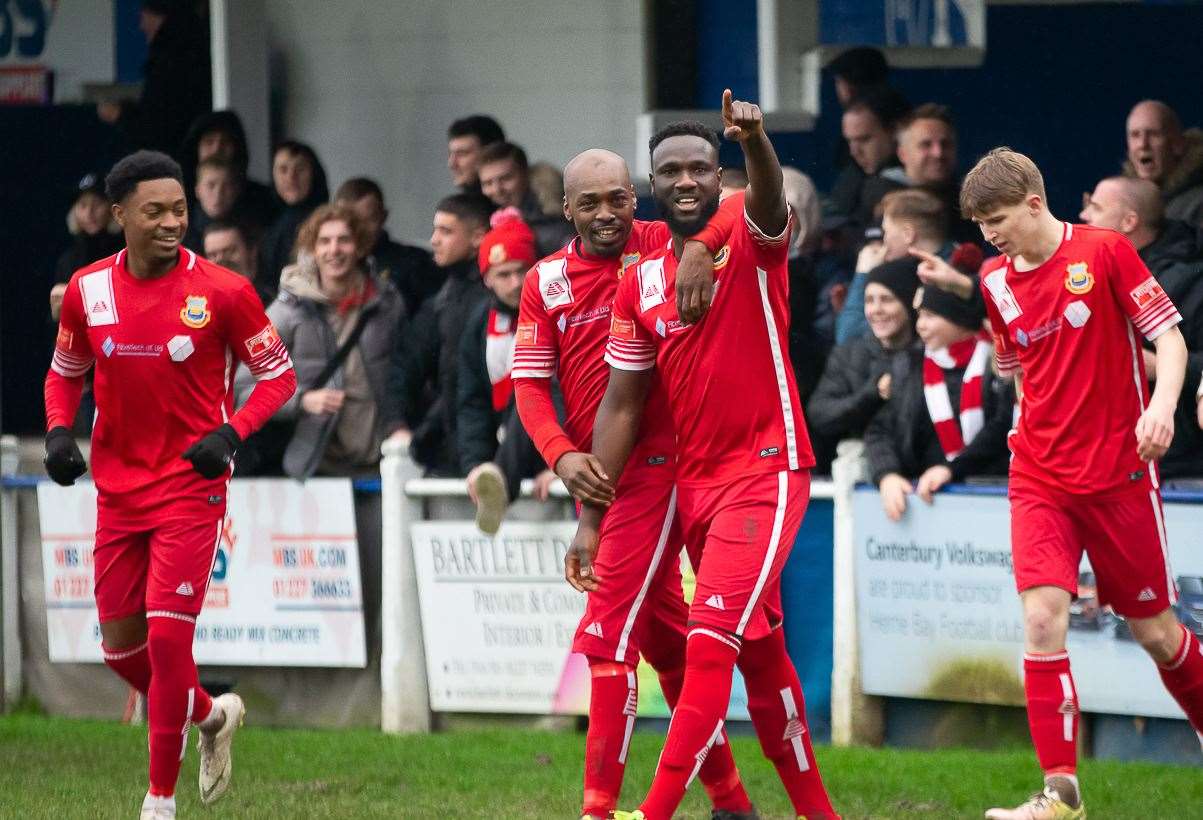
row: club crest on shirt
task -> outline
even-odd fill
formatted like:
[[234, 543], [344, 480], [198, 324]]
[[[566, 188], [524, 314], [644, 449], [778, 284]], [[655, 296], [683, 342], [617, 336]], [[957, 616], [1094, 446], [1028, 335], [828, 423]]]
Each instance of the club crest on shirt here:
[[1087, 263], [1083, 261], [1067, 265], [1067, 276], [1065, 282], [1065, 289], [1073, 295], [1081, 295], [1087, 293], [1092, 289], [1094, 282], [1094, 276], [1088, 271]]
[[207, 298], [203, 296], [188, 295], [185, 300], [185, 304], [180, 313], [181, 319], [186, 326], [196, 329], [202, 328], [208, 324], [212, 316], [207, 305]]
[[620, 266], [617, 274], [620, 281], [626, 273], [628, 269], [637, 265], [641, 258], [641, 254], [637, 252], [622, 255]]
[[729, 260], [730, 254], [730, 249], [729, 245], [724, 245], [713, 257], [713, 267], [716, 271], [724, 267]]

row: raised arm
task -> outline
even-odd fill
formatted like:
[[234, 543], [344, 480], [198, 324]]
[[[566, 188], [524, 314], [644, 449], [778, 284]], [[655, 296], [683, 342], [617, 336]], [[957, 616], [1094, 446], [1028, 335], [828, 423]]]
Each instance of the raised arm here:
[[722, 112], [725, 139], [740, 142], [745, 158], [745, 169], [749, 180], [745, 197], [745, 207], [748, 217], [766, 236], [776, 236], [786, 229], [788, 210], [784, 197], [782, 172], [776, 154], [764, 129], [762, 111], [753, 103], [734, 100], [730, 88], [723, 91]]

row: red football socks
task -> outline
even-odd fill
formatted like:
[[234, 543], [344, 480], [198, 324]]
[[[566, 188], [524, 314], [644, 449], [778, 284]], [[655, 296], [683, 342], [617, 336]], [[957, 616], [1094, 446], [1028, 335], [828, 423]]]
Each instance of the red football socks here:
[[148, 651], [151, 674], [148, 695], [148, 713], [150, 760], [149, 773], [150, 793], [162, 796], [173, 795], [185, 749], [190, 723], [202, 721], [211, 711], [212, 701], [200, 686], [192, 653], [194, 625], [190, 620], [174, 617], [159, 616], [148, 618]]
[[1192, 632], [1185, 627], [1181, 627], [1183, 634], [1181, 646], [1173, 661], [1165, 666], [1159, 666], [1159, 673], [1166, 688], [1180, 705], [1196, 732], [1203, 733], [1203, 648]]
[[143, 696], [147, 695], [151, 679], [151, 668], [149, 654], [147, 650], [148, 644], [145, 642], [138, 646], [119, 650], [113, 650], [102, 646], [104, 662]]
[[699, 772], [713, 746], [722, 735], [723, 722], [729, 705], [733, 669], [739, 651], [738, 639], [723, 633], [703, 628], [694, 628], [687, 639], [685, 680], [668, 731], [666, 740], [649, 793], [640, 807], [649, 820], [670, 820], [683, 797], [689, 784]]
[[614, 809], [621, 788], [631, 733], [634, 725], [638, 694], [637, 678], [634, 668], [624, 663], [590, 657], [591, 688], [588, 729], [586, 739], [583, 815], [604, 818]]
[[747, 687], [749, 713], [766, 757], [775, 767], [796, 813], [811, 818], [832, 818], [837, 816], [824, 785], [814, 755], [806, 720], [805, 705], [801, 686], [794, 666], [787, 653], [783, 631], [777, 628], [767, 637], [753, 641], [745, 641], [738, 662]]
[[[698, 773], [698, 777], [715, 809], [739, 812], [750, 812], [752, 805], [743, 784], [724, 731], [711, 750]], [[684, 680], [685, 670], [685, 639], [672, 629], [653, 630], [641, 644], [644, 658], [656, 670], [661, 688], [670, 711], [675, 710]]]
[[1068, 652], [1061, 651], [1054, 653], [1025, 653], [1024, 658], [1024, 681], [1029, 725], [1038, 760], [1045, 774], [1076, 774], [1076, 744], [1079, 716], [1078, 700], [1071, 672]]

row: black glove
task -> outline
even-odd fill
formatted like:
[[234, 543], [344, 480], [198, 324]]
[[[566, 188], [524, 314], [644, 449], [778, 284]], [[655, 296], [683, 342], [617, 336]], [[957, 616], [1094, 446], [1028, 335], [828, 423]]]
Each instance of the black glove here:
[[46, 434], [46, 453], [44, 464], [48, 475], [59, 485], [70, 486], [87, 471], [87, 465], [70, 431], [64, 426], [56, 426]]
[[227, 422], [195, 443], [183, 453], [182, 457], [192, 462], [194, 469], [207, 479], [214, 480], [229, 470], [235, 452], [242, 442], [234, 428]]

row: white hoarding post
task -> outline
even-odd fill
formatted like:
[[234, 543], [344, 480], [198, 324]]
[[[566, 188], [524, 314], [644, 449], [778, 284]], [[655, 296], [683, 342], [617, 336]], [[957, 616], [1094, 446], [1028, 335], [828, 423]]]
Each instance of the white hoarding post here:
[[855, 440], [840, 442], [832, 469], [834, 496], [833, 614], [834, 638], [831, 701], [831, 727], [833, 744], [842, 746], [879, 742], [882, 728], [879, 703], [861, 694], [859, 676], [854, 523], [852, 498], [855, 485], [864, 478], [863, 442]]
[[381, 467], [382, 519], [382, 649], [381, 660], [382, 730], [391, 733], [423, 733], [431, 730], [431, 717], [416, 573], [413, 559], [410, 526], [421, 518], [421, 500], [411, 498], [404, 492], [407, 482], [420, 477], [420, 471], [408, 455], [407, 446], [399, 442], [384, 442]]
[[[15, 706], [21, 695], [23, 679], [19, 622], [20, 601], [18, 567], [18, 550], [17, 491], [9, 487], [0, 488], [0, 679], [3, 683], [2, 711], [9, 711]], [[3, 436], [0, 440], [0, 475], [8, 476], [16, 474], [19, 458], [19, 443], [15, 436]]]

